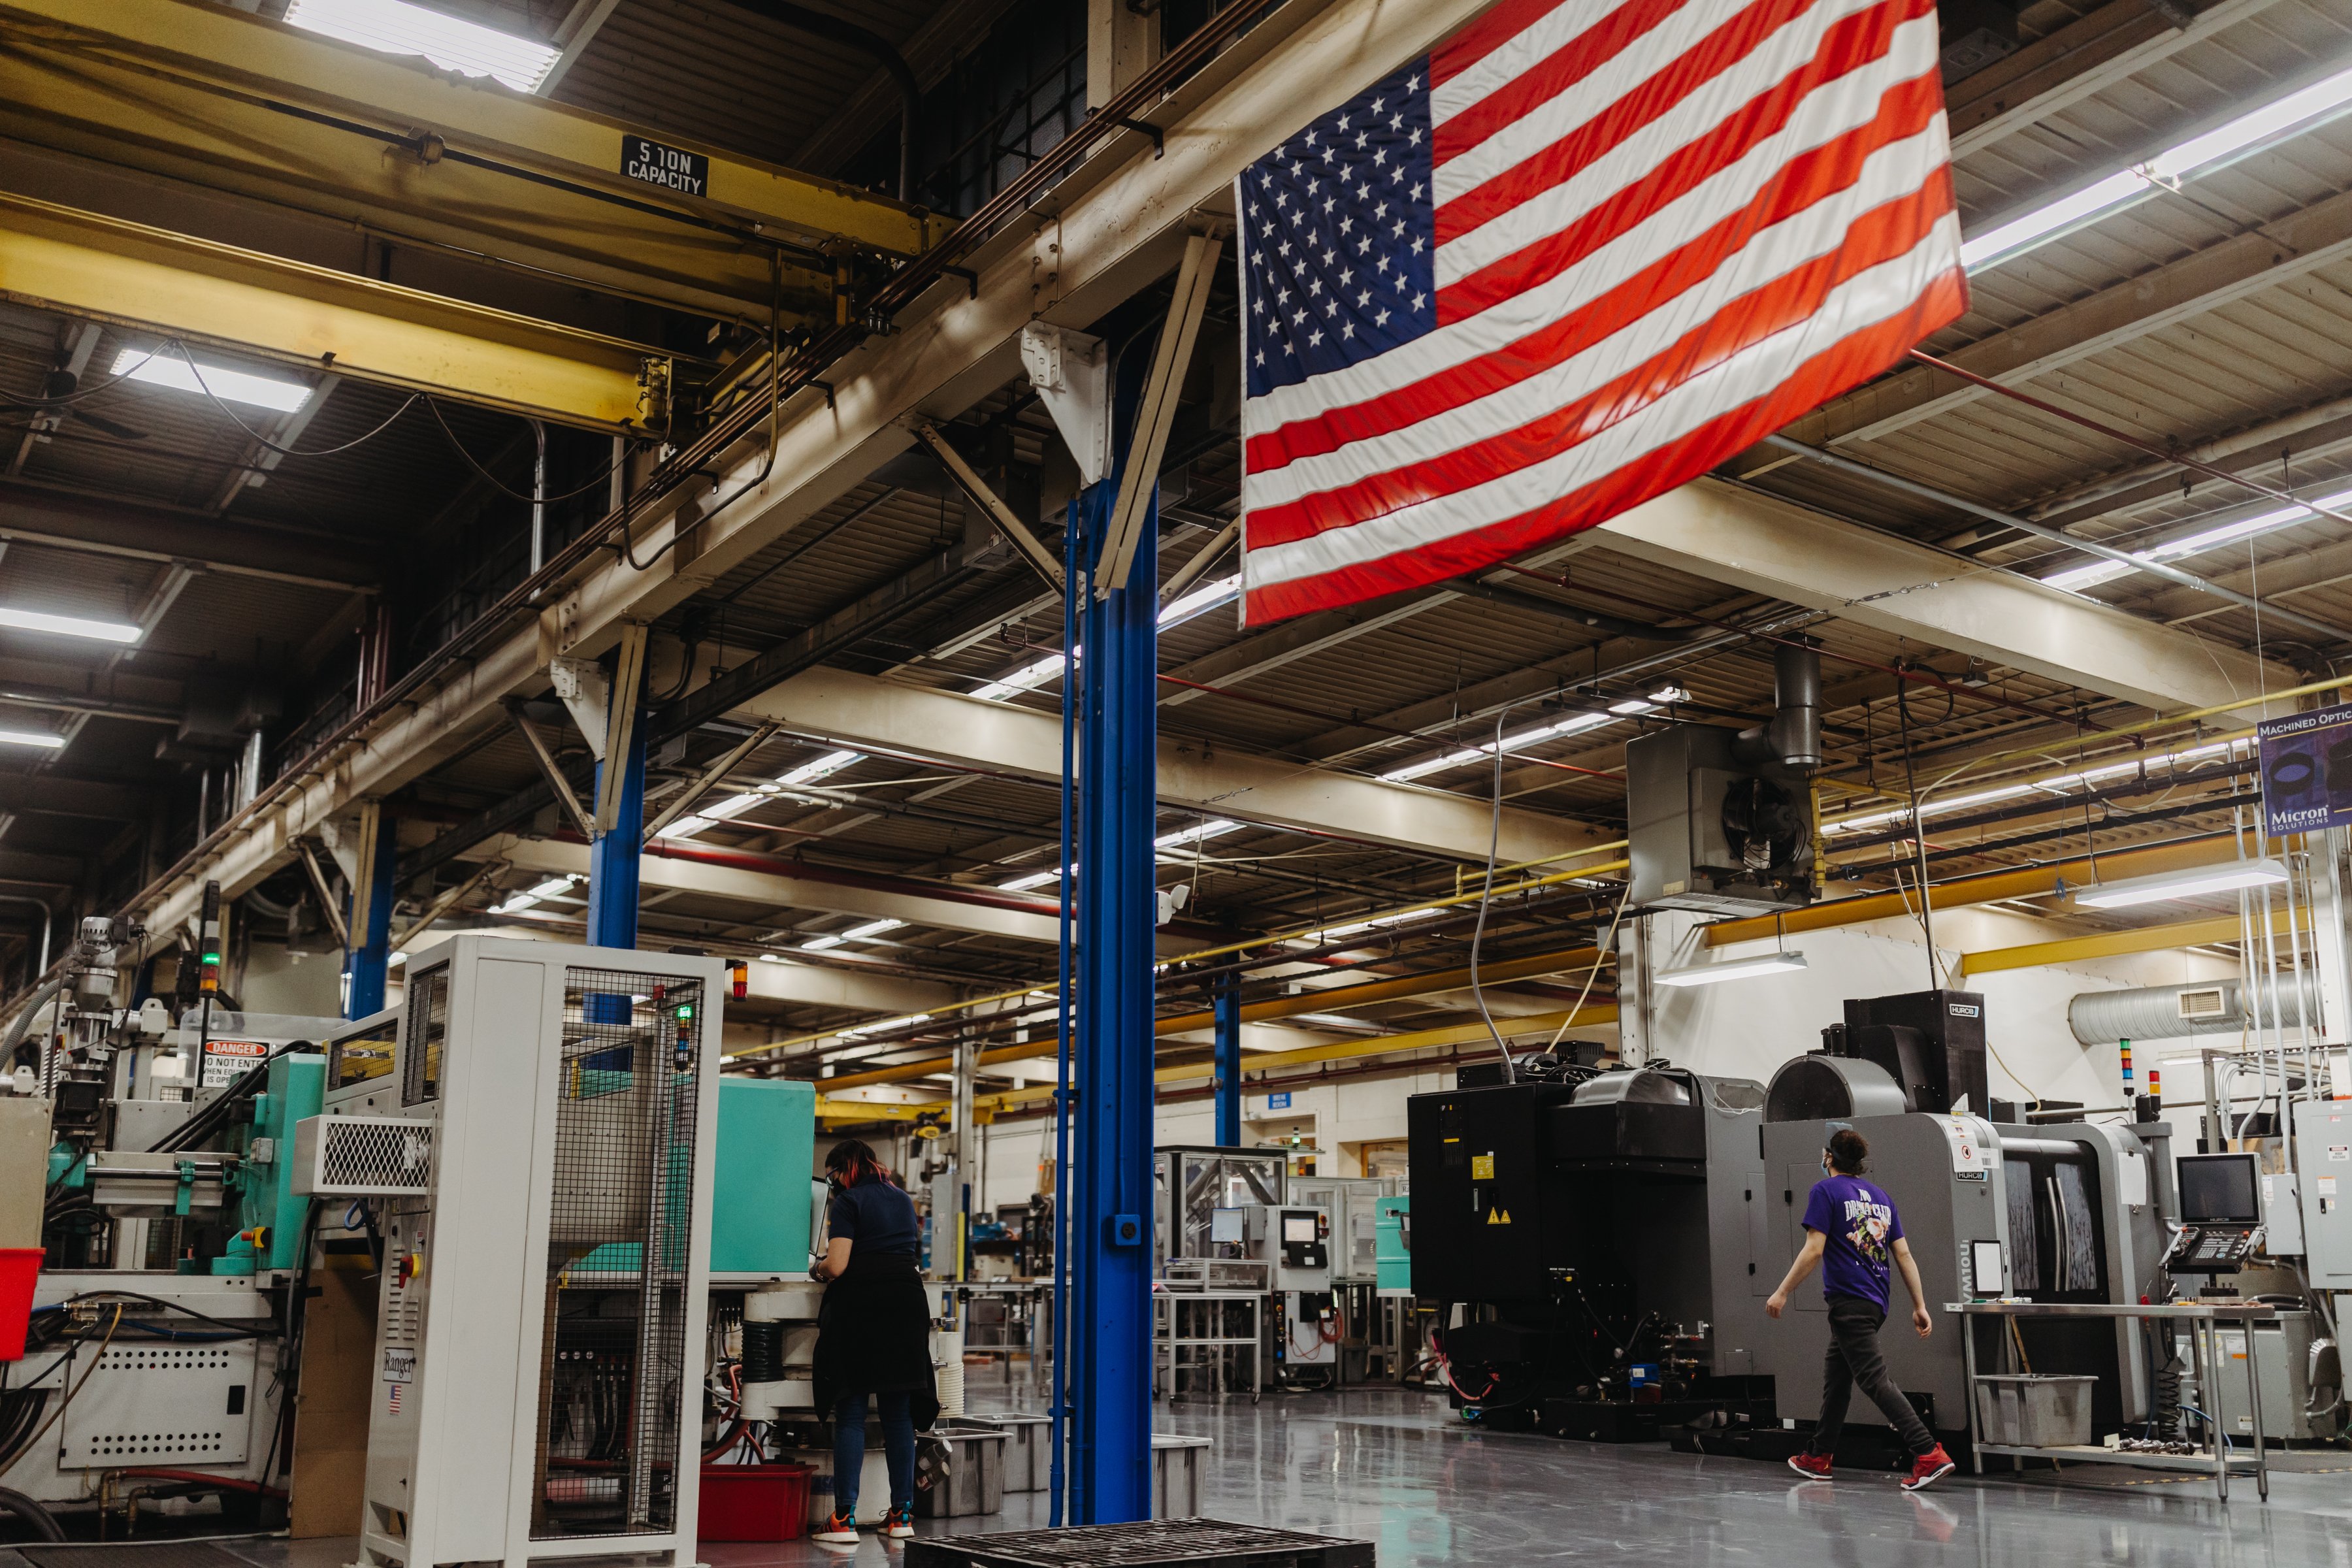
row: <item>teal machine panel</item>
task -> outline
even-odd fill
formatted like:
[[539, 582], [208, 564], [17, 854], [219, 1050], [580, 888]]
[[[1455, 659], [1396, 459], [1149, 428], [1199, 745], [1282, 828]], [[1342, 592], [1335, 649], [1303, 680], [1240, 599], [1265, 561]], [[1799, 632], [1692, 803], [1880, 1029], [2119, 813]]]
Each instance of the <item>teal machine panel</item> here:
[[1376, 1244], [1377, 1291], [1383, 1296], [1409, 1296], [1413, 1294], [1410, 1245], [1410, 1194], [1376, 1198]]
[[[245, 1160], [236, 1172], [236, 1217], [239, 1228], [226, 1256], [210, 1260], [209, 1271], [215, 1275], [247, 1275], [260, 1271], [294, 1269], [300, 1266], [310, 1200], [293, 1194], [292, 1150], [295, 1125], [321, 1112], [326, 1061], [323, 1056], [302, 1053], [278, 1058], [268, 1064], [267, 1088], [254, 1098], [252, 1121], [243, 1133]], [[265, 1149], [270, 1156], [265, 1162], [252, 1157]]]
[[805, 1081], [729, 1076], [720, 1079], [709, 1265], [712, 1273], [782, 1274], [805, 1272], [810, 1263], [811, 1189], [814, 1163], [816, 1086]]

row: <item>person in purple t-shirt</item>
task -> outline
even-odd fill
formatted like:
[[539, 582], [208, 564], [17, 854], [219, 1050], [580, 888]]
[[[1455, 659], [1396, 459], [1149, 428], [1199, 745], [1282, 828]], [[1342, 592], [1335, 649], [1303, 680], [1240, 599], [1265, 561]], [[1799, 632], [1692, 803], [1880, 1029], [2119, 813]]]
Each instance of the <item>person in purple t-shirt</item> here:
[[1822, 1159], [1825, 1176], [1811, 1188], [1803, 1219], [1807, 1241], [1765, 1307], [1769, 1316], [1780, 1318], [1792, 1292], [1820, 1266], [1832, 1339], [1825, 1359], [1822, 1415], [1807, 1448], [1789, 1460], [1791, 1468], [1811, 1479], [1828, 1479], [1853, 1387], [1858, 1384], [1906, 1442], [1915, 1459], [1904, 1490], [1917, 1491], [1951, 1471], [1956, 1465], [1891, 1378], [1876, 1341], [1888, 1311], [1892, 1271], [1899, 1269], [1912, 1303], [1912, 1327], [1925, 1340], [1934, 1329], [1921, 1281], [1893, 1200], [1882, 1188], [1862, 1177], [1869, 1150], [1865, 1139], [1847, 1126], [1831, 1135]]

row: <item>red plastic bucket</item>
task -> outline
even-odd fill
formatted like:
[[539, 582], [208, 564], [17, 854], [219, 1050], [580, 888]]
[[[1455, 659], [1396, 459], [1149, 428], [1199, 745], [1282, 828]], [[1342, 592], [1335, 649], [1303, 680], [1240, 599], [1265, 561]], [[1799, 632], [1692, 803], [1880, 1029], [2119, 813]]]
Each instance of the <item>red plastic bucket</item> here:
[[698, 1539], [704, 1542], [773, 1542], [803, 1538], [807, 1526], [811, 1468], [798, 1463], [744, 1466], [707, 1465], [702, 1468]]
[[0, 1248], [0, 1363], [23, 1360], [36, 1287], [44, 1256], [43, 1249], [36, 1248]]

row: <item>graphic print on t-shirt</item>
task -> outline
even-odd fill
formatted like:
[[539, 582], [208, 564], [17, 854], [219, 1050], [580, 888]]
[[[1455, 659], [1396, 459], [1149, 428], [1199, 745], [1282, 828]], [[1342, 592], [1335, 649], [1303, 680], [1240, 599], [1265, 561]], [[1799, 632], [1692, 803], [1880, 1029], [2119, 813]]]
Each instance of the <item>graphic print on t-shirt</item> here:
[[1890, 1195], [1872, 1183], [1857, 1176], [1832, 1174], [1813, 1184], [1801, 1224], [1825, 1237], [1822, 1282], [1824, 1298], [1851, 1297], [1869, 1300], [1884, 1310], [1888, 1300], [1893, 1246], [1905, 1233]]
[[1849, 1197], [1845, 1202], [1846, 1240], [1873, 1268], [1885, 1269], [1889, 1266], [1889, 1235], [1894, 1213], [1890, 1205], [1858, 1197]]

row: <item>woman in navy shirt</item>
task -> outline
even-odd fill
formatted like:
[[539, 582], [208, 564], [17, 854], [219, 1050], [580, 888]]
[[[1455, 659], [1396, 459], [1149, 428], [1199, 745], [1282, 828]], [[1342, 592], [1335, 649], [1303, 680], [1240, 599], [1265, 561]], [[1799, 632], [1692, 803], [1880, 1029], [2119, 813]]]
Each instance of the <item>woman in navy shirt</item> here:
[[919, 1226], [912, 1200], [864, 1142], [849, 1139], [832, 1148], [825, 1162], [831, 1194], [826, 1253], [812, 1266], [812, 1276], [828, 1282], [821, 1310], [813, 1373], [815, 1408], [833, 1412], [835, 1505], [829, 1522], [812, 1538], [822, 1543], [856, 1544], [856, 1504], [866, 1450], [865, 1427], [868, 1396], [873, 1396], [882, 1426], [892, 1498], [882, 1532], [889, 1540], [911, 1537], [915, 1483], [915, 1431], [931, 1426], [939, 1412], [929, 1352], [930, 1305], [917, 1269]]

